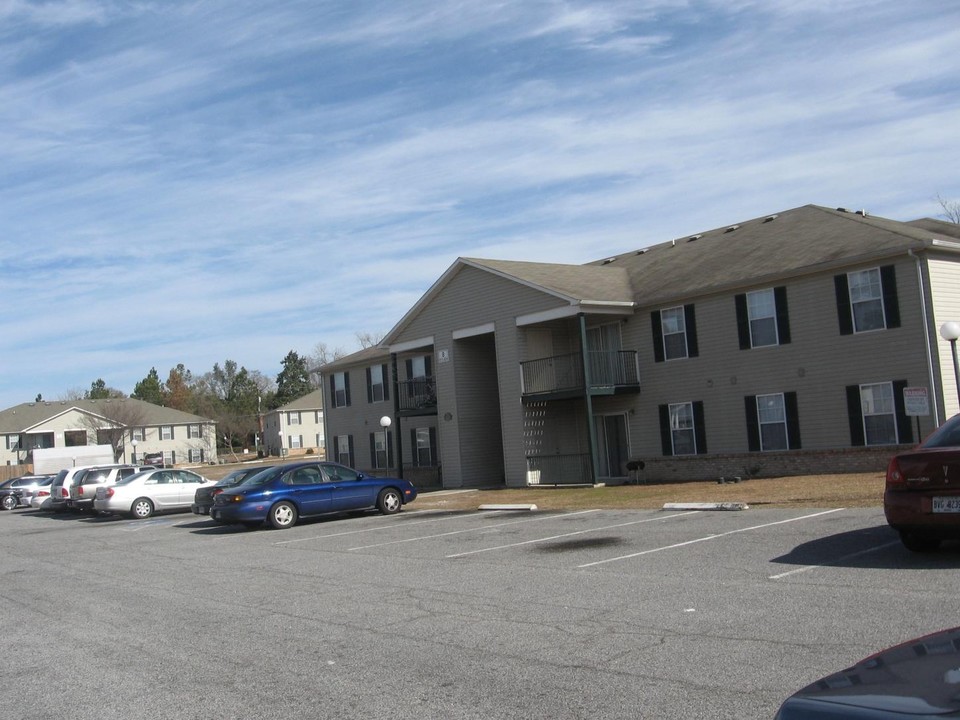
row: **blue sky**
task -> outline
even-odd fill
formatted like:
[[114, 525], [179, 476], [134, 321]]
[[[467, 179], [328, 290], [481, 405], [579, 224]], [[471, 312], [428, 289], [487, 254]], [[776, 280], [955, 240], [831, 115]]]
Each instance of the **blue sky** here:
[[633, 0], [626, 2], [554, 0], [284, 2], [211, 1], [0, 0], [0, 408], [86, 389], [98, 378], [127, 393], [155, 365], [163, 380], [179, 362], [198, 375], [227, 359], [274, 377], [289, 349], [309, 355], [318, 344], [356, 351], [356, 332], [386, 333], [458, 256], [580, 263], [804, 204], [857, 208], [902, 221], [941, 213], [934, 196], [960, 200], [960, 5], [952, 0]]

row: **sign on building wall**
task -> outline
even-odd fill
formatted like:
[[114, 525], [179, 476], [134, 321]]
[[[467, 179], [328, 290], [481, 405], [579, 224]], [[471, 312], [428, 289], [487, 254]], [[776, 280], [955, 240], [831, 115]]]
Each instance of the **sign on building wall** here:
[[904, 398], [905, 414], [908, 416], [928, 416], [930, 411], [928, 395], [928, 391], [926, 387], [905, 387], [903, 391]]

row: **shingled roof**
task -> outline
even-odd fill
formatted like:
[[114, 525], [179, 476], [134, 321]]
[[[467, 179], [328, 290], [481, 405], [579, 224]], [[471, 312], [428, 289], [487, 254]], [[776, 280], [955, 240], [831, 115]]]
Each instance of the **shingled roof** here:
[[187, 424], [210, 423], [215, 421], [174, 409], [160, 406], [133, 398], [122, 398], [118, 399], [87, 399], [25, 403], [0, 411], [0, 433], [17, 433], [28, 430], [64, 413], [74, 410], [103, 418], [110, 418], [115, 407], [123, 407], [126, 414], [130, 417], [136, 417], [138, 426], [178, 425]]

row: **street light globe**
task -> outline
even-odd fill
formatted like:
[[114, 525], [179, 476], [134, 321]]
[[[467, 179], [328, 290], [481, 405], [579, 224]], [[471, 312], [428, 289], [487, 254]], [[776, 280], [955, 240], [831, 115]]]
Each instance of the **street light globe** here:
[[950, 321], [942, 324], [940, 328], [940, 333], [943, 338], [948, 341], [953, 342], [960, 338], [960, 323], [954, 321]]
[[380, 426], [385, 429], [390, 427], [392, 423], [392, 419], [388, 416], [384, 415], [386, 416], [381, 417], [380, 421]]

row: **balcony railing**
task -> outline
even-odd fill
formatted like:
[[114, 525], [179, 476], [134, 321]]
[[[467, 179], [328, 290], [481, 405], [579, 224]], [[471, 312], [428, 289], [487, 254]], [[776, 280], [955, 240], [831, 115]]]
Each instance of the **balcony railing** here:
[[[579, 352], [522, 362], [522, 391], [524, 395], [550, 394], [584, 390], [583, 358]], [[639, 389], [640, 383], [636, 351], [597, 351], [588, 353], [591, 391], [615, 391], [619, 389]]]
[[399, 392], [399, 412], [421, 412], [425, 414], [436, 411], [437, 405], [436, 387], [434, 378], [421, 378], [398, 382]]
[[556, 454], [552, 455], [537, 455], [527, 456], [527, 485], [560, 485], [593, 484], [593, 478], [592, 465], [588, 454]]

